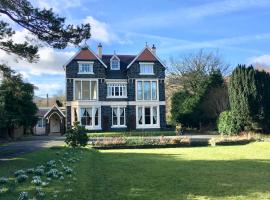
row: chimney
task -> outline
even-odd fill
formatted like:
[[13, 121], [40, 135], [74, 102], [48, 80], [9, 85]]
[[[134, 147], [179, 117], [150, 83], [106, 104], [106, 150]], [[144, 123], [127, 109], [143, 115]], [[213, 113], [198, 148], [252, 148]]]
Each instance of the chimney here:
[[102, 47], [101, 43], [99, 43], [98, 48], [98, 57], [101, 58], [102, 58]]
[[151, 49], [152, 52], [155, 56], [156, 54], [156, 48], [154, 44], [153, 45]]

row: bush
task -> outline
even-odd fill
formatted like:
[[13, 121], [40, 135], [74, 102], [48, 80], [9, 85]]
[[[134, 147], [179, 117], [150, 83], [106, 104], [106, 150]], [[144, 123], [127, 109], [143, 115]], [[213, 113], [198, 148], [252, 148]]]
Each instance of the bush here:
[[221, 113], [219, 117], [217, 127], [218, 125], [218, 132], [222, 134], [230, 135], [237, 134], [241, 131], [241, 127], [239, 123], [237, 121], [234, 115], [231, 111], [225, 111]]
[[86, 130], [83, 126], [80, 126], [78, 122], [75, 122], [73, 127], [67, 131], [65, 142], [70, 146], [74, 148], [77, 147], [82, 146], [82, 147], [86, 146], [88, 142], [88, 138]]

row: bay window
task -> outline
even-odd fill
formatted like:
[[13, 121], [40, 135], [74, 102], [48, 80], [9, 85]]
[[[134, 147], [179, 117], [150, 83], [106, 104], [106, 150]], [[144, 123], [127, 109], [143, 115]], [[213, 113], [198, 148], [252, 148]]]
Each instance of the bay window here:
[[136, 91], [137, 100], [157, 100], [158, 89], [157, 84], [158, 83], [157, 80], [138, 80], [136, 84], [137, 84]]
[[79, 119], [80, 124], [88, 129], [98, 129], [100, 126], [100, 107], [80, 107], [79, 110], [79, 116], [77, 116], [77, 108], [74, 108], [74, 114], [73, 112], [74, 120], [74, 121], [78, 121], [76, 120]]
[[125, 107], [112, 107], [112, 127], [124, 127], [126, 126], [125, 111]]
[[157, 127], [159, 126], [158, 117], [158, 106], [138, 106], [137, 109], [137, 127], [140, 128], [146, 128]]
[[107, 98], [126, 98], [127, 96], [127, 88], [126, 83], [109, 83], [107, 86]]
[[75, 80], [75, 100], [96, 100], [97, 98], [97, 81], [95, 80]]

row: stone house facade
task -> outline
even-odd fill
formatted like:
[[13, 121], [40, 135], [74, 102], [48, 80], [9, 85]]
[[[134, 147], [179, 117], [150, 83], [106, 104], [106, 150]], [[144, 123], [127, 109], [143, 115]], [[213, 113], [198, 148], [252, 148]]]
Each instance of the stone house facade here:
[[81, 48], [75, 56], [64, 66], [66, 74], [66, 96], [67, 100], [66, 109], [66, 124], [68, 128], [76, 121], [90, 130], [102, 130], [106, 131], [119, 130], [125, 130], [164, 129], [166, 125], [165, 90], [165, 66], [157, 56], [155, 45], [151, 49], [147, 46], [137, 55], [119, 55], [115, 53], [111, 55], [102, 54], [102, 45], [99, 43], [97, 55], [88, 47]]

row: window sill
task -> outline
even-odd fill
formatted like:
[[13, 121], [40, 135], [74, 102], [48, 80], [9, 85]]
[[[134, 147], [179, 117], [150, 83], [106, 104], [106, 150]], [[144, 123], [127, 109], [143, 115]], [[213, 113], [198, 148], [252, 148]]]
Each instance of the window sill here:
[[141, 124], [139, 125], [138, 123], [136, 126], [137, 129], [147, 129], [156, 128], [160, 128], [160, 125], [156, 124], [146, 124], [148, 125], [143, 124], [145, 125]]
[[120, 68], [114, 69], [111, 68], [111, 70], [120, 70]]
[[78, 72], [78, 74], [89, 74], [93, 75], [95, 73], [91, 72]]
[[109, 96], [105, 97], [107, 98], [110, 99], [108, 98], [113, 99], [120, 99], [127, 98], [127, 96]]
[[125, 125], [115, 125], [111, 126], [111, 128], [127, 128], [127, 126]]
[[139, 73], [139, 75], [156, 75], [153, 73]]

